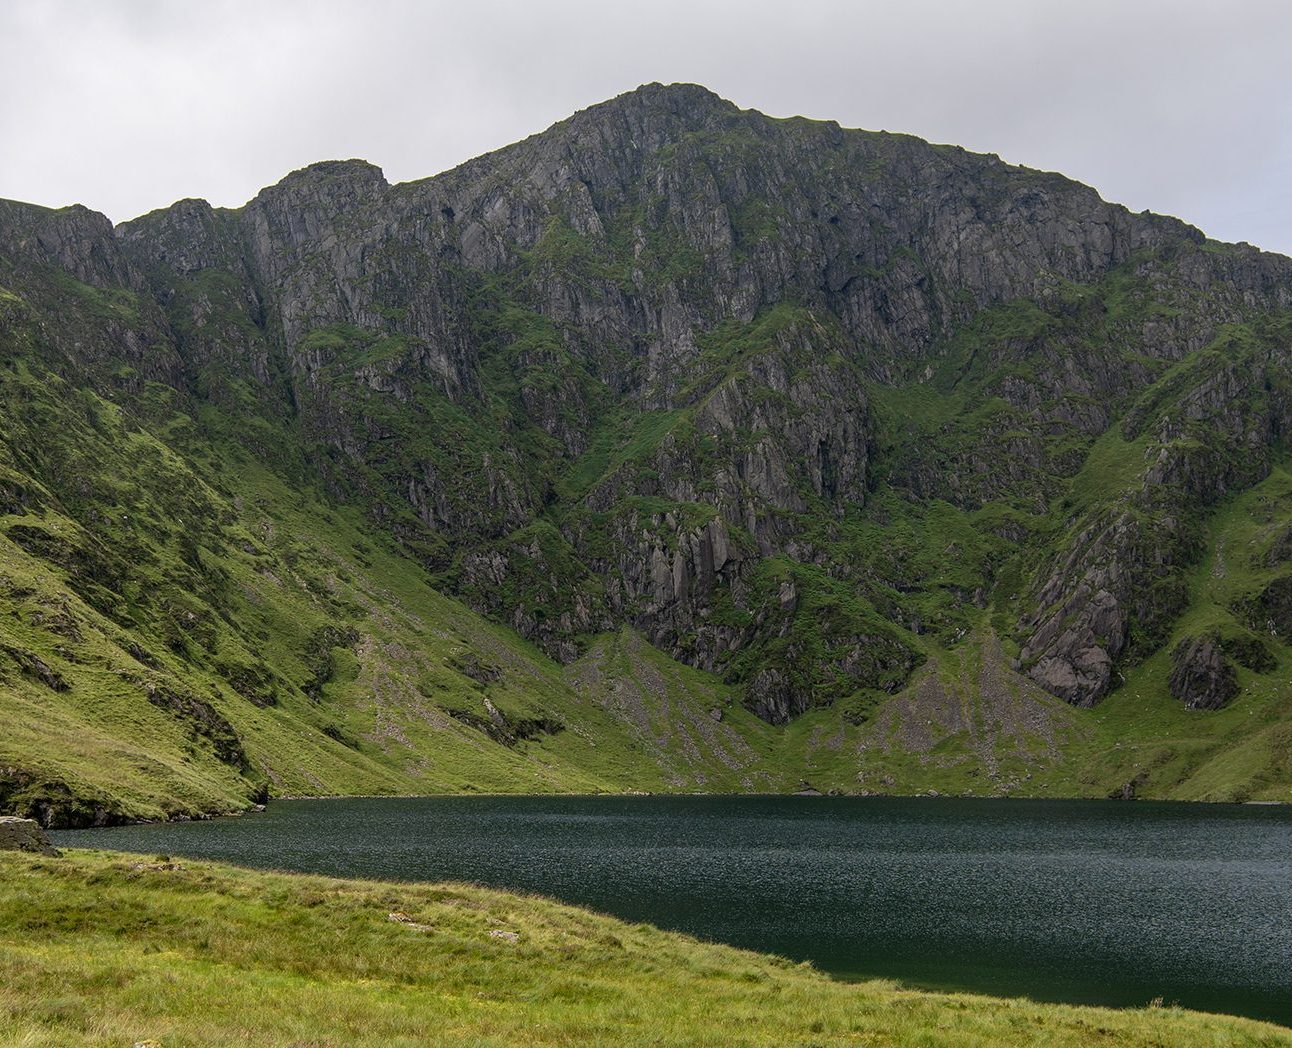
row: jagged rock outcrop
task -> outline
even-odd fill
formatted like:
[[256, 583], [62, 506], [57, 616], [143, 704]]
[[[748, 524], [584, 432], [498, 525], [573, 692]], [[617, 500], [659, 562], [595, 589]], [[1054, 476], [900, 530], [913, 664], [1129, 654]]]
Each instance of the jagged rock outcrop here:
[[1220, 642], [1213, 636], [1201, 636], [1182, 640], [1173, 651], [1169, 685], [1172, 696], [1191, 709], [1214, 710], [1225, 706], [1239, 691], [1234, 669], [1225, 656]]
[[58, 363], [67, 374], [95, 380], [101, 387], [139, 394], [150, 381], [183, 388], [181, 364], [160, 308], [147, 293], [146, 282], [105, 217], [78, 205], [55, 210], [11, 201], [0, 201], [0, 285], [8, 293], [0, 298], [0, 332], [24, 330], [26, 340], [36, 343], [43, 356]]
[[100, 288], [139, 288], [142, 282], [121, 248], [111, 223], [105, 216], [78, 204], [55, 210], [13, 201], [0, 200], [0, 251], [10, 259], [38, 267], [54, 266], [85, 284]]
[[1280, 575], [1270, 580], [1246, 603], [1245, 614], [1253, 628], [1284, 639], [1292, 638], [1292, 576]]
[[[1265, 477], [1292, 423], [1292, 356], [1286, 348], [1230, 344], [1228, 353], [1208, 352], [1136, 403], [1121, 425], [1122, 439], [1139, 441], [1142, 447], [1117, 511], [1104, 508], [1069, 542], [1034, 595], [1036, 609], [1023, 623], [1030, 635], [1020, 657], [1032, 677], [1057, 696], [1081, 705], [1095, 704], [1112, 687], [1115, 662], [1135, 645], [1144, 654], [1162, 644], [1166, 628], [1188, 601], [1183, 570], [1200, 556], [1199, 520], [1216, 501]], [[1254, 604], [1253, 615], [1275, 621], [1281, 615], [1277, 592], [1268, 592]]]
[[[144, 274], [153, 295], [166, 312], [191, 383], [200, 394], [227, 405], [237, 404], [234, 384], [250, 390], [271, 389], [279, 383], [279, 361], [272, 335], [265, 330], [267, 320], [259, 282], [254, 275], [239, 222], [231, 212], [213, 209], [205, 200], [185, 200], [121, 226], [120, 239], [124, 250]], [[263, 407], [273, 409], [273, 399], [265, 397]]]

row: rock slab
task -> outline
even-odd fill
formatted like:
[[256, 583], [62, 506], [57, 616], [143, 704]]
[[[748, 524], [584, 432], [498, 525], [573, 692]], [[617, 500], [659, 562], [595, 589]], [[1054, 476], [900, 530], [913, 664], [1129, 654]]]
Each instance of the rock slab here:
[[14, 850], [55, 857], [61, 854], [52, 844], [46, 833], [35, 820], [9, 816], [0, 816], [0, 850]]
[[1173, 668], [1169, 678], [1169, 686], [1172, 696], [1183, 703], [1188, 709], [1211, 710], [1223, 708], [1239, 691], [1234, 669], [1224, 655], [1219, 641], [1212, 635], [1182, 640], [1172, 654]]

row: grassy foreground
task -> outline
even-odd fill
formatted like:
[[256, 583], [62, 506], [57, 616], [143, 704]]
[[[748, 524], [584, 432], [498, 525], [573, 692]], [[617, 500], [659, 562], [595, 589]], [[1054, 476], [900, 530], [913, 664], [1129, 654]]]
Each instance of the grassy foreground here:
[[0, 1044], [25, 1046], [214, 1045], [737, 1045], [1292, 1045], [1292, 1033], [1268, 1024], [1166, 1008], [1123, 1011], [903, 990], [887, 982], [848, 984], [833, 981], [810, 967], [620, 921], [542, 899], [454, 884], [395, 884], [258, 872], [188, 860], [180, 864], [112, 853], [77, 851], [57, 860], [0, 852]]

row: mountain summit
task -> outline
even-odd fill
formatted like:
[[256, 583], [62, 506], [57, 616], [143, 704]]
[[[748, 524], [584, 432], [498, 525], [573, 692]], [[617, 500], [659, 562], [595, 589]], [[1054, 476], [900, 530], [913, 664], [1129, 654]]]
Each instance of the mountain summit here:
[[653, 84], [575, 114], [542, 133], [427, 180], [394, 185], [361, 159], [312, 164], [231, 211], [188, 199], [115, 228], [93, 212], [0, 202], [0, 424], [9, 619], [0, 655], [16, 739], [0, 742], [0, 804], [70, 821], [216, 807], [251, 793], [567, 788], [922, 789], [1224, 796], [1287, 794], [1292, 713], [1282, 698], [1292, 626], [1292, 476], [1285, 470], [1292, 422], [1292, 260], [1214, 241], [1174, 218], [1128, 212], [1074, 181], [915, 138], [742, 110], [699, 86]]

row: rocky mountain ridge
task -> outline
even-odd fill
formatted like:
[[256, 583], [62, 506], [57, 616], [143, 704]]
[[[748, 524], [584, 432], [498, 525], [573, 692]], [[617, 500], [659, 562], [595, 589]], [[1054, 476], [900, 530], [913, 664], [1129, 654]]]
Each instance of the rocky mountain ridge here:
[[759, 718], [779, 726], [822, 706], [863, 711], [905, 690], [920, 667], [990, 623], [1022, 673], [1065, 702], [1091, 707], [1155, 653], [1173, 653], [1172, 692], [1190, 710], [1231, 702], [1240, 674], [1278, 679], [1281, 561], [1258, 550], [1251, 587], [1195, 635], [1174, 637], [1192, 606], [1190, 575], [1207, 555], [1206, 522], [1229, 499], [1264, 482], [1287, 452], [1292, 261], [1244, 246], [1219, 245], [1176, 219], [1132, 213], [1061, 177], [904, 136], [746, 112], [695, 85], [648, 85], [437, 177], [393, 186], [366, 161], [323, 162], [294, 173], [233, 211], [190, 199], [116, 227], [89, 211], [0, 203], [0, 277], [9, 331], [27, 331], [40, 361], [71, 387], [96, 389], [183, 455], [208, 456], [212, 440], [226, 441], [290, 485], [318, 486], [326, 503], [356, 508], [447, 592], [571, 665], [603, 634], [629, 626], [667, 656], [720, 677]]

